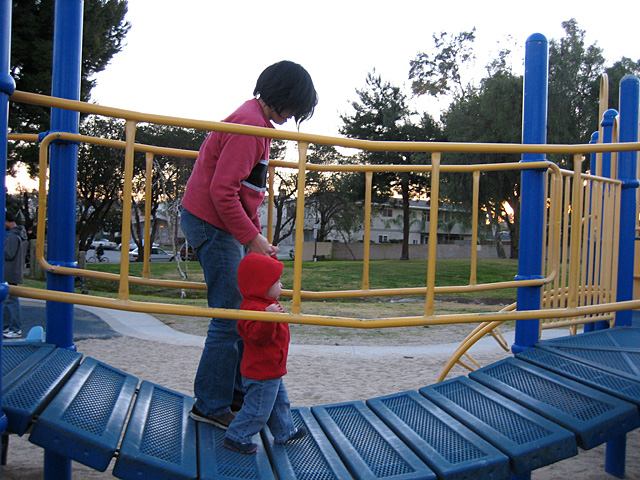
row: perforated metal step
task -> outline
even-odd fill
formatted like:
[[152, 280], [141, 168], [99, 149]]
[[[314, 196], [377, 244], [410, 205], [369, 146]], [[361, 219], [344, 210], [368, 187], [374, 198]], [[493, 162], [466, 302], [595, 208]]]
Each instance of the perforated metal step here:
[[617, 327], [594, 331], [577, 335], [570, 335], [558, 338], [546, 340], [542, 343], [545, 345], [583, 347], [592, 347], [601, 349], [606, 348], [615, 348], [619, 350], [640, 351], [640, 327], [636, 326], [627, 326], [623, 327]]
[[315, 480], [351, 480], [352, 478], [344, 464], [308, 408], [292, 408], [292, 414], [296, 428], [305, 427], [309, 433], [305, 438], [284, 444], [275, 444], [269, 429], [265, 428], [263, 437], [273, 465], [279, 480], [292, 480], [296, 479]]
[[367, 404], [425, 463], [437, 473], [439, 480], [506, 479], [510, 478], [509, 458], [417, 392], [410, 391], [368, 400]]
[[578, 445], [585, 449], [589, 449], [613, 439], [640, 426], [640, 416], [636, 406], [579, 383], [545, 370], [526, 362], [510, 358], [470, 373], [471, 378], [491, 388], [575, 433], [578, 441]]
[[538, 346], [539, 348], [574, 360], [591, 366], [595, 368], [605, 369], [616, 374], [627, 378], [633, 380], [640, 378], [640, 353], [629, 351], [625, 351], [614, 348], [605, 349], [595, 348], [590, 346], [553, 344], [549, 344], [543, 343]]
[[536, 469], [559, 461], [577, 454], [577, 442], [574, 434], [539, 415], [484, 386], [466, 377], [460, 377], [420, 389], [420, 393], [452, 415], [509, 457], [512, 471], [517, 475], [524, 475]]
[[259, 434], [254, 436], [253, 441], [258, 444], [258, 449], [255, 454], [247, 455], [234, 452], [222, 446], [226, 431], [206, 423], [196, 422], [198, 445], [198, 455], [200, 468], [199, 479], [204, 480], [274, 480], [272, 469], [261, 439]]
[[435, 473], [425, 464], [362, 402], [348, 402], [330, 405], [311, 407], [312, 412], [335, 447], [344, 462], [356, 479], [391, 478], [400, 480], [421, 479], [436, 479]]
[[177, 480], [196, 479], [198, 474], [196, 446], [196, 422], [187, 416], [195, 401], [192, 397], [183, 394], [149, 382], [143, 381], [140, 387], [113, 472], [114, 476], [125, 480], [154, 479], [168, 479]]
[[52, 345], [40, 344], [41, 348], [31, 345], [11, 346], [3, 345], [3, 371], [7, 368], [7, 375], [3, 377], [3, 390], [2, 407], [7, 416], [8, 421], [7, 432], [23, 435], [29, 427], [32, 421], [47, 405], [51, 401], [67, 379], [71, 376], [82, 358], [81, 354], [70, 350], [62, 349], [54, 349]]
[[585, 384], [640, 406], [640, 380], [633, 380], [613, 373], [607, 370], [595, 367], [555, 353], [551, 351], [538, 348], [532, 348], [516, 355], [517, 358], [526, 361]]
[[134, 396], [138, 380], [134, 377], [92, 358], [87, 358], [65, 385], [39, 418], [29, 438], [32, 443], [77, 461], [100, 471], [105, 471], [116, 451], [130, 406]]

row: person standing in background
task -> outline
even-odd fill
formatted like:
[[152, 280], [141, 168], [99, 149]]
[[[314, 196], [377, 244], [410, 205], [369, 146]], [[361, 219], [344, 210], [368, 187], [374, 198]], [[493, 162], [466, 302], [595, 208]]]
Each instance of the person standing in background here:
[[[4, 281], [11, 285], [17, 285], [23, 283], [25, 259], [26, 255], [27, 239], [27, 234], [25, 229], [22, 225], [17, 225], [14, 215], [6, 211], [5, 224], [6, 235], [4, 245], [5, 245], [4, 256]], [[22, 323], [20, 302], [18, 297], [12, 295], [8, 295], [4, 304], [3, 327], [3, 337], [9, 339], [22, 338]]]

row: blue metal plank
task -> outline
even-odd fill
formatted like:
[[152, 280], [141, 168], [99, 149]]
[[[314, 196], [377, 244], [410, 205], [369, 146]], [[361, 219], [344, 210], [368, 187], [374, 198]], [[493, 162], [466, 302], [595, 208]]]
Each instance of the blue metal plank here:
[[633, 380], [616, 374], [604, 369], [592, 366], [541, 348], [533, 348], [515, 355], [520, 359], [534, 364], [590, 386], [640, 406], [640, 380]]
[[[75, 370], [82, 357], [79, 353], [65, 349], [55, 349], [42, 358], [38, 353], [30, 357], [29, 361], [40, 358], [40, 362], [14, 383], [8, 391], [3, 393], [3, 410], [6, 414], [8, 419], [7, 432], [23, 435], [32, 421], [48, 404]], [[26, 365], [22, 362], [18, 367]]]
[[459, 377], [420, 389], [421, 394], [435, 403], [504, 453], [509, 457], [512, 471], [517, 475], [524, 475], [536, 469], [559, 461], [577, 455], [577, 446], [574, 434], [526, 408], [506, 398], [494, 391], [466, 377]]
[[194, 402], [194, 398], [146, 381], [142, 381], [113, 471], [114, 476], [127, 480], [138, 480], [144, 478], [152, 478], [156, 480], [179, 480], [194, 479], [198, 476], [195, 421], [187, 416]]
[[612, 349], [606, 350], [599, 348], [594, 348], [579, 346], [570, 346], [541, 343], [536, 347], [561, 355], [568, 357], [580, 362], [599, 368], [603, 368], [631, 379], [636, 379], [640, 378], [640, 353], [628, 352], [617, 349]]
[[292, 414], [296, 428], [305, 427], [309, 433], [305, 438], [284, 444], [275, 444], [273, 438], [267, 426], [263, 432], [266, 447], [279, 480], [353, 480], [351, 476], [335, 450], [308, 408], [292, 408]]
[[79, 462], [100, 471], [105, 471], [114, 455], [117, 448], [138, 382], [137, 378], [91, 358], [87, 358], [77, 370], [38, 419], [29, 438], [32, 443]]
[[491, 388], [575, 433], [578, 440], [578, 445], [585, 449], [589, 449], [611, 440], [640, 426], [640, 415], [636, 406], [597, 390], [520, 360], [510, 358], [495, 363], [471, 373], [470, 378]]
[[360, 480], [367, 480], [393, 477], [394, 480], [427, 479], [436, 479], [435, 473], [427, 466], [362, 402], [348, 402], [329, 405], [312, 407], [311, 411], [329, 438], [354, 477]]
[[577, 335], [572, 335], [546, 340], [542, 344], [561, 346], [589, 346], [601, 348], [611, 347], [615, 347], [623, 350], [627, 349], [631, 351], [640, 349], [640, 327], [628, 326], [624, 326], [594, 331]]
[[198, 445], [198, 456], [200, 468], [199, 480], [274, 480], [272, 469], [261, 439], [259, 434], [255, 435], [253, 441], [258, 444], [258, 449], [255, 454], [247, 455], [234, 452], [222, 446], [225, 435], [225, 431], [214, 426], [201, 422], [196, 422]]
[[3, 342], [2, 363], [2, 395], [4, 396], [8, 390], [12, 388], [14, 384], [30, 372], [34, 367], [38, 365], [49, 355], [54, 351], [55, 346], [50, 344], [45, 344], [37, 342]]
[[417, 392], [409, 391], [368, 400], [367, 405], [406, 443], [437, 473], [439, 480], [506, 479], [510, 478], [509, 458]]

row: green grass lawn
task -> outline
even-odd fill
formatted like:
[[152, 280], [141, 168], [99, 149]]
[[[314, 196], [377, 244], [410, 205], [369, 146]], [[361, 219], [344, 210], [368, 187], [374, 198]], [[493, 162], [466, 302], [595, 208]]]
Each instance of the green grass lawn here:
[[[350, 290], [361, 289], [363, 261], [323, 261], [321, 262], [303, 262], [302, 289], [310, 291]], [[387, 260], [383, 261], [372, 261], [370, 265], [370, 289], [425, 287], [427, 277], [427, 262], [420, 260], [398, 261]], [[494, 259], [496, 260], [478, 260], [477, 283], [489, 283], [513, 280], [517, 272], [517, 260]], [[436, 285], [440, 286], [469, 284], [470, 260], [465, 259], [438, 260], [436, 267]], [[510, 303], [515, 301], [515, 289], [489, 291], [447, 295], [447, 300], [458, 300], [462, 302], [482, 301], [486, 303]], [[179, 290], [137, 285], [131, 284], [130, 289], [131, 298], [142, 299], [148, 297], [148, 301], [185, 302]], [[118, 286], [116, 282], [86, 278], [85, 283], [91, 294], [112, 297], [117, 296]], [[181, 280], [175, 263], [151, 263], [151, 277], [155, 279]], [[181, 265], [187, 274], [187, 280], [191, 282], [204, 282], [203, 274], [199, 262], [188, 262]], [[293, 282], [293, 261], [285, 261], [285, 268], [282, 280], [285, 288], [291, 289]], [[120, 266], [116, 264], [89, 264], [87, 269], [118, 274]], [[188, 290], [187, 299], [197, 301], [207, 298], [204, 291]], [[130, 275], [139, 277], [142, 273], [142, 263], [131, 263], [130, 268]], [[45, 289], [44, 282], [26, 280], [27, 285]], [[363, 299], [338, 300], [344, 302], [364, 301]]]

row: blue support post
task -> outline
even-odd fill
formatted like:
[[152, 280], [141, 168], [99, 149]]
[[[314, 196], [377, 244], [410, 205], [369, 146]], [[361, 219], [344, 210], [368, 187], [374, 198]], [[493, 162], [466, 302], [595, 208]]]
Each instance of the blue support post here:
[[[78, 145], [72, 142], [55, 142], [51, 144], [50, 157], [50, 183], [48, 207], [48, 260], [51, 264], [72, 267], [78, 266], [75, 259], [75, 236], [77, 167]], [[80, 93], [82, 51], [83, 0], [57, 0], [55, 4], [52, 83], [52, 96], [79, 101]], [[47, 341], [63, 348], [75, 349], [73, 342], [73, 317], [74, 305], [57, 302], [47, 302], [46, 321], [46, 329]], [[44, 480], [71, 480], [71, 461], [66, 457], [47, 450], [44, 461]], [[78, 133], [79, 125], [79, 113], [53, 108], [51, 114], [51, 131]], [[47, 278], [47, 289], [64, 292], [74, 292], [74, 277], [48, 273]]]
[[[613, 143], [613, 135], [615, 120], [619, 113], [614, 109], [609, 109], [604, 113], [601, 125], [603, 128], [603, 136], [602, 143]], [[612, 156], [611, 152], [604, 152], [602, 155], [602, 161], [601, 176], [608, 178], [611, 178], [611, 160]]]
[[[622, 181], [620, 221], [619, 255], [617, 285], [617, 302], [632, 300], [633, 296], [636, 217], [638, 213], [636, 202], [636, 190], [639, 186], [637, 171], [638, 152], [620, 152], [618, 158], [618, 179]], [[620, 81], [620, 98], [619, 103], [620, 113], [619, 142], [638, 142], [638, 134], [640, 99], [639, 78], [633, 75], [627, 75]], [[615, 326], [630, 326], [632, 322], [632, 310], [616, 312]]]
[[[72, 142], [52, 142], [50, 153], [50, 183], [48, 207], [48, 260], [51, 264], [72, 267], [77, 266], [75, 258], [75, 240], [77, 165], [78, 145]], [[79, 101], [80, 93], [83, 5], [82, 0], [57, 0], [55, 6], [53, 61], [52, 80], [52, 96]], [[47, 341], [63, 348], [73, 348], [73, 305], [59, 302], [47, 302]], [[79, 112], [51, 108], [51, 131], [78, 133], [79, 125]], [[65, 275], [47, 274], [47, 289], [66, 292], [74, 292], [74, 277]]]
[[[525, 170], [521, 177], [521, 207], [518, 275], [516, 280], [542, 279], [542, 262], [545, 198], [545, 171]], [[522, 144], [546, 144], [548, 96], [548, 41], [542, 34], [533, 34], [527, 39], [525, 61]], [[515, 342], [512, 346], [512, 352], [518, 353], [530, 348], [538, 341], [539, 329], [539, 319], [519, 320], [516, 325]], [[519, 287], [517, 294], [517, 310], [540, 310], [541, 287]], [[523, 154], [522, 162], [542, 161], [546, 158], [544, 154]]]
[[[591, 154], [591, 170], [592, 174], [598, 174], [603, 177], [607, 178], [611, 178], [611, 160], [612, 156], [611, 152], [603, 152], [601, 155], [601, 161], [599, 166], [597, 162], [597, 154]], [[604, 113], [601, 121], [602, 133], [602, 143], [612, 143], [615, 120], [619, 112], [614, 109], [609, 109]], [[584, 324], [584, 333], [609, 328], [609, 322], [607, 320]], [[599, 137], [599, 132], [595, 132], [592, 136], [591, 144], [598, 143]], [[590, 227], [589, 232], [591, 231]]]
[[[8, 116], [8, 106], [9, 96], [15, 91], [15, 82], [9, 73], [10, 65], [11, 33], [12, 0], [0, 0], [0, 129], [2, 136], [0, 140], [0, 166], [3, 179], [0, 197], [0, 212], [4, 212], [6, 208], [6, 187]], [[4, 232], [0, 244], [0, 271], [3, 279], [0, 285], [0, 320], [3, 320], [4, 304], [9, 292], [9, 286], [4, 280]], [[7, 423], [7, 416], [1, 411], [2, 403], [0, 396], [0, 435], [6, 431]], [[2, 338], [0, 338], [0, 365], [2, 362]], [[0, 377], [0, 392], [3, 390]]]

